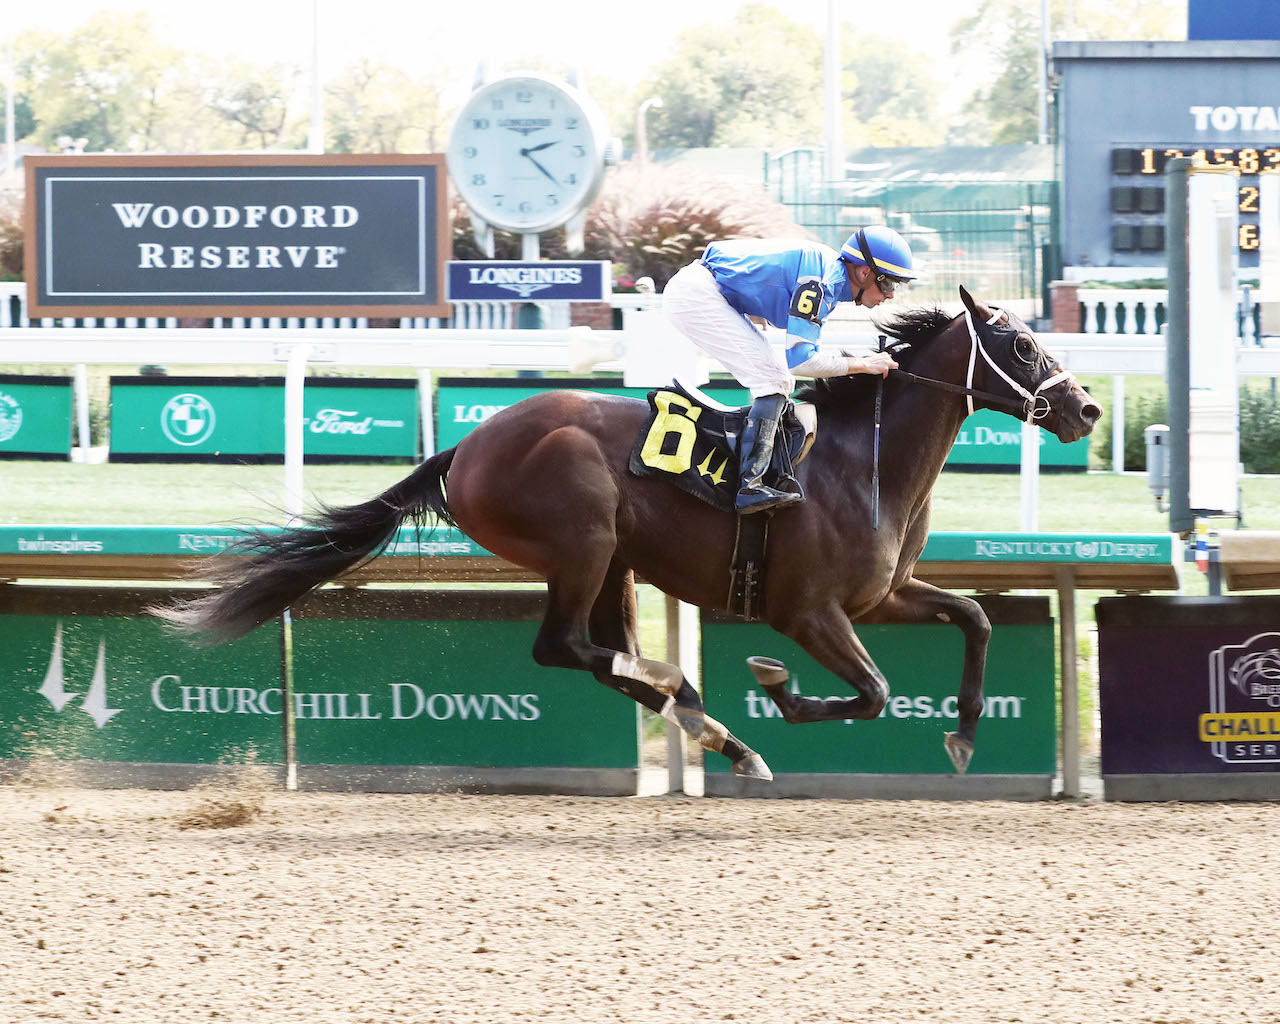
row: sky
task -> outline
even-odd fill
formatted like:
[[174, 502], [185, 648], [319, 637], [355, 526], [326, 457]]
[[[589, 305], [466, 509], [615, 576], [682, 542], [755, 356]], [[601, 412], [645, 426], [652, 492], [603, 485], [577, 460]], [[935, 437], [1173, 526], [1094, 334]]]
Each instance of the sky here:
[[[48, 0], [35, 4], [1, 0], [0, 33], [38, 28], [49, 31], [71, 30], [97, 10], [147, 11], [158, 35], [186, 49], [243, 57], [257, 63], [280, 61], [307, 67], [311, 65], [313, 8], [319, 10], [321, 76], [334, 73], [363, 56], [420, 71], [425, 61], [444, 62], [459, 73], [459, 100], [469, 88], [475, 67], [483, 59], [494, 72], [517, 71], [531, 55], [581, 68], [589, 79], [596, 73], [630, 86], [669, 54], [673, 40], [684, 29], [732, 19], [748, 0], [642, 0], [635, 4], [605, 4], [595, 0], [482, 0], [476, 4], [454, 0], [155, 0]], [[912, 0], [910, 23], [911, 42], [938, 61], [949, 61], [947, 30], [968, 5], [961, 0]], [[839, 17], [877, 34], [901, 36], [907, 22], [889, 13], [893, 5], [855, 0], [831, 0]], [[828, 0], [777, 0], [771, 4], [796, 21], [821, 31], [827, 23]], [[483, 12], [483, 25], [476, 24], [476, 12]]]

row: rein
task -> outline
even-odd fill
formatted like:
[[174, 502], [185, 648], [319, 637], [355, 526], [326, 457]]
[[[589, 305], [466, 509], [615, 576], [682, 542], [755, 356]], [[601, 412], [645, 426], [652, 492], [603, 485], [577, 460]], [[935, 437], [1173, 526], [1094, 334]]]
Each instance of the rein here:
[[1025, 412], [1026, 402], [992, 394], [968, 387], [918, 375], [902, 369], [890, 370], [895, 376], [903, 377], [913, 383], [922, 384], [942, 390], [978, 398], [990, 404], [1003, 406], [1016, 411]]

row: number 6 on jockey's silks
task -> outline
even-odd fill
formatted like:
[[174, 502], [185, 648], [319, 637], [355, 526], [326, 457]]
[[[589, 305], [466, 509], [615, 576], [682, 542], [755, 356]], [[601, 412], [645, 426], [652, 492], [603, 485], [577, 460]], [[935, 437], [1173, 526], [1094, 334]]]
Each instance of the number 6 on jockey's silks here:
[[[668, 391], [658, 391], [653, 398], [657, 413], [641, 449], [640, 458], [645, 465], [658, 470], [675, 474], [683, 473], [691, 469], [693, 448], [697, 437], [695, 423], [703, 411], [701, 407], [693, 405], [681, 395]], [[680, 435], [674, 453], [664, 454], [662, 450], [667, 436], [672, 433]]]

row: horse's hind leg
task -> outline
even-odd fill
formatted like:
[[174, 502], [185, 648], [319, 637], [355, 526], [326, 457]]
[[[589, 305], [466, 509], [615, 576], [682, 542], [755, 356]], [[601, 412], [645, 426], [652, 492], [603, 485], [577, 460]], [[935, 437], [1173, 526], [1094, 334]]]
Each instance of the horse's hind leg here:
[[676, 666], [639, 657], [637, 639], [637, 612], [632, 571], [614, 561], [601, 580], [587, 617], [589, 633], [577, 626], [581, 612], [582, 577], [578, 576], [564, 583], [549, 581], [548, 610], [534, 647], [534, 658], [540, 664], [588, 670], [601, 682], [675, 723], [706, 748], [724, 754], [732, 763], [736, 775], [767, 780], [773, 778], [762, 758], [730, 734], [718, 721], [706, 715], [699, 695]]

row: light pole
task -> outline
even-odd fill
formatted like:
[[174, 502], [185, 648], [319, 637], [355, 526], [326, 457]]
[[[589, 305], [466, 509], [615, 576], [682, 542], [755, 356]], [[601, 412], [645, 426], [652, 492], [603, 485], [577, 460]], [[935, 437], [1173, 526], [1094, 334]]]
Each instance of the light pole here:
[[640, 167], [648, 162], [648, 151], [645, 119], [649, 108], [662, 108], [664, 104], [660, 97], [652, 96], [643, 101], [637, 109], [635, 123], [636, 146], [635, 151], [635, 161]]
[[310, 114], [308, 138], [308, 152], [322, 155], [325, 151], [324, 126], [324, 99], [321, 78], [320, 53], [320, 13], [319, 0], [312, 0], [312, 26]]
[[6, 172], [10, 177], [17, 177], [15, 129], [15, 77], [13, 39], [13, 33], [11, 29], [6, 35], [6, 91], [5, 114]]
[[1048, 0], [1041, 0], [1040, 35], [1038, 71], [1038, 140], [1041, 145], [1047, 144], [1049, 140], [1048, 88], [1048, 69], [1050, 38], [1050, 16]]

